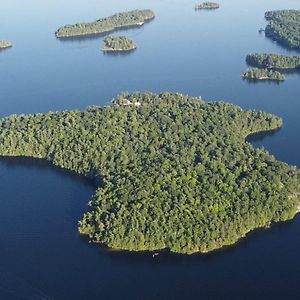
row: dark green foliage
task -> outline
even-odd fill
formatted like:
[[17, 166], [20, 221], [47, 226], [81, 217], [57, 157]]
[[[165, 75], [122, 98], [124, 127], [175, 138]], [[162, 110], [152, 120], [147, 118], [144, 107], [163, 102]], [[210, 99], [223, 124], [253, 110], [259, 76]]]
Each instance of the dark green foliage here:
[[195, 10], [208, 9], [218, 9], [220, 7], [218, 3], [210, 2], [202, 2], [204, 3], [196, 4], [195, 6]]
[[253, 69], [249, 69], [241, 75], [243, 79], [258, 80], [268, 80], [279, 81], [283, 81], [285, 80], [285, 76], [279, 72], [271, 69], [265, 69], [255, 68], [251, 68]]
[[109, 36], [104, 39], [104, 45], [102, 46], [102, 50], [105, 51], [129, 51], [137, 48], [136, 44], [133, 41], [125, 36]]
[[246, 58], [246, 62], [250, 65], [254, 67], [263, 68], [267, 68], [279, 70], [285, 70], [300, 69], [300, 56], [292, 56], [273, 54], [261, 53], [263, 54], [255, 53], [253, 54], [249, 54]]
[[124, 94], [117, 98], [112, 106], [102, 108], [92, 107], [84, 111], [12, 116], [1, 120], [0, 155], [38, 157], [47, 159], [58, 166], [72, 170], [97, 180], [99, 187], [89, 203], [89, 209], [78, 224], [80, 233], [88, 235], [93, 241], [103, 243], [113, 248], [132, 250], [150, 250], [167, 248], [174, 252], [184, 253], [205, 252], [233, 243], [250, 231], [258, 227], [267, 226], [272, 222], [283, 221], [293, 217], [297, 209], [299, 184], [297, 169], [278, 161], [262, 149], [254, 149], [245, 139], [250, 133], [278, 128], [283, 124], [280, 118], [263, 112], [245, 111], [234, 105], [223, 103], [206, 103], [197, 98], [192, 98], [178, 94], [165, 93], [158, 95], [147, 93], [137, 93], [130, 95]]
[[279, 10], [277, 11], [270, 11], [265, 13], [265, 17], [269, 22], [265, 30], [265, 34], [269, 37], [276, 41], [277, 41], [287, 47], [300, 49], [300, 10]]
[[75, 36], [89, 35], [96, 34], [111, 32], [120, 29], [130, 27], [139, 26], [143, 25], [147, 21], [153, 19], [155, 16], [154, 12], [150, 10], [134, 10], [128, 12], [118, 13], [109, 17], [100, 19], [93, 22], [85, 23], [79, 23], [72, 25], [66, 25], [60, 28], [56, 32], [56, 37], [61, 38], [65, 38]]

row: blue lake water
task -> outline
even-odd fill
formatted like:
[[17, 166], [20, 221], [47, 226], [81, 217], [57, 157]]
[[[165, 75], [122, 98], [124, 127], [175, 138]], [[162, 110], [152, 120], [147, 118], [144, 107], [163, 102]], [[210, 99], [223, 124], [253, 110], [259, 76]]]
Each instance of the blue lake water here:
[[[90, 105], [106, 105], [121, 91], [174, 91], [202, 97], [208, 100], [223, 100], [248, 108], [272, 112], [284, 118], [284, 127], [274, 134], [252, 142], [256, 147], [263, 146], [279, 159], [300, 167], [300, 117], [300, 73], [288, 74], [285, 82], [280, 84], [266, 83], [251, 84], [240, 79], [240, 75], [246, 68], [245, 55], [252, 52], [299, 53], [282, 48], [258, 33], [258, 29], [265, 26], [264, 12], [273, 9], [300, 8], [300, 0], [262, 0], [258, 1], [220, 0], [221, 8], [215, 11], [194, 11], [194, 0], [110, 0], [36, 1], [2, 0], [0, 14], [0, 39], [12, 40], [14, 47], [0, 52], [0, 117], [12, 114], [56, 111], [86, 107]], [[110, 251], [89, 243], [77, 234], [77, 222], [86, 208], [87, 201], [94, 191], [92, 183], [70, 172], [58, 169], [41, 160], [2, 158], [0, 164], [0, 299], [73, 299], [300, 299], [300, 217], [284, 224], [278, 224], [267, 230], [261, 230], [251, 234], [236, 246], [207, 255], [180, 256], [163, 253], [154, 259], [147, 253], [127, 253]], [[141, 28], [122, 31], [138, 43], [138, 49], [129, 55], [112, 56], [103, 54], [100, 49], [103, 38], [62, 41], [56, 39], [54, 33], [60, 25], [92, 20], [118, 12], [139, 8], [152, 8], [158, 17]]]

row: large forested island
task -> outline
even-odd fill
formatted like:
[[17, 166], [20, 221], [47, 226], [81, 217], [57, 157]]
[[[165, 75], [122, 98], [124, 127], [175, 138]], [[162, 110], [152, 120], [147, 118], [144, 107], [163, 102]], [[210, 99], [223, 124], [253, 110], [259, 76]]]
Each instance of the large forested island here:
[[277, 160], [263, 149], [255, 149], [244, 139], [251, 134], [282, 127], [282, 119], [273, 115], [257, 111], [246, 111], [237, 106], [220, 102], [207, 102], [179, 94], [164, 93], [159, 95], [148, 93], [121, 94], [110, 107], [91, 107], [84, 111], [80, 111], [27, 115], [14, 115], [0, 120], [0, 154], [4, 156], [27, 156], [46, 159], [58, 166], [69, 169], [94, 179], [99, 187], [89, 202], [89, 207], [79, 223], [79, 233], [89, 236], [92, 241], [104, 244], [111, 248], [135, 251], [165, 249], [175, 252], [187, 254], [210, 251], [234, 243], [253, 229], [268, 226], [273, 222], [289, 220], [295, 215], [299, 201], [299, 173], [297, 169]]
[[254, 67], [262, 68], [266, 68], [285, 71], [283, 70], [289, 70], [300, 69], [300, 56], [291, 56], [275, 54], [261, 53], [253, 53], [246, 56], [246, 62], [250, 65]]
[[195, 10], [200, 10], [207, 9], [205, 10], [218, 9], [220, 7], [218, 3], [212, 2], [204, 2], [202, 3], [196, 4], [195, 6]]
[[109, 17], [99, 19], [93, 22], [85, 23], [79, 23], [72, 25], [66, 25], [60, 28], [56, 32], [56, 37], [61, 38], [66, 38], [76, 36], [80, 36], [98, 34], [110, 32], [120, 29], [131, 27], [141, 26], [147, 21], [152, 20], [155, 16], [154, 11], [148, 10], [136, 10], [120, 13], [115, 14]]
[[249, 69], [242, 74], [242, 79], [255, 80], [262, 80], [279, 81], [283, 81], [285, 80], [285, 76], [281, 73], [278, 71], [270, 69], [264, 68], [253, 68]]
[[129, 38], [125, 36], [109, 36], [104, 39], [103, 47], [100, 49], [105, 52], [126, 52], [131, 51], [137, 48], [137, 45]]
[[272, 39], [288, 47], [293, 48], [300, 49], [300, 10], [280, 10], [276, 11], [270, 11], [265, 13], [265, 17], [269, 22], [265, 30], [265, 34]]
[[0, 42], [0, 49], [4, 49], [12, 47], [12, 43], [10, 41], [6, 41], [2, 40]]

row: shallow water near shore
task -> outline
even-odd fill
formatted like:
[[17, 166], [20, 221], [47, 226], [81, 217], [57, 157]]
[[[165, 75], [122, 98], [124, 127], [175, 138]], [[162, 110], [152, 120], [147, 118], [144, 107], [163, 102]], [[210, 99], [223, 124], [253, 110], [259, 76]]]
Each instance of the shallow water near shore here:
[[[0, 13], [1, 39], [11, 40], [13, 48], [0, 52], [0, 117], [12, 114], [57, 111], [77, 108], [82, 109], [90, 105], [107, 105], [121, 91], [173, 91], [202, 97], [207, 100], [222, 100], [234, 103], [246, 108], [267, 111], [281, 116], [285, 122], [283, 128], [271, 134], [251, 137], [251, 143], [256, 147], [264, 147], [278, 159], [300, 167], [300, 117], [300, 73], [286, 74], [286, 82], [279, 84], [261, 82], [251, 85], [239, 76], [247, 67], [245, 55], [252, 52], [272, 52], [284, 54], [300, 54], [282, 47], [259, 34], [258, 30], [265, 25], [264, 12], [273, 9], [300, 8], [299, 0], [266, 0], [256, 1], [220, 0], [220, 10], [208, 11], [194, 11], [194, 1], [186, 0], [121, 1], [75, 0], [70, 3], [56, 0], [48, 1], [29, 0], [25, 3], [16, 0], [4, 1]], [[93, 183], [71, 172], [56, 168], [44, 161], [27, 158], [0, 158], [0, 299], [11, 300], [28, 299], [206, 299], [296, 299], [300, 297], [299, 285], [300, 281], [300, 216], [287, 223], [274, 225], [271, 229], [255, 231], [236, 245], [210, 254], [186, 256], [171, 254], [164, 251], [154, 259], [150, 253], [131, 253], [108, 250], [98, 245], [94, 245], [78, 235], [77, 222], [85, 211], [88, 200], [95, 190]], [[155, 10], [156, 18], [142, 27], [118, 32], [134, 40], [139, 48], [127, 55], [105, 55], [99, 50], [104, 36], [81, 39], [57, 40], [53, 34], [62, 24], [90, 21], [121, 11], [148, 8]]]

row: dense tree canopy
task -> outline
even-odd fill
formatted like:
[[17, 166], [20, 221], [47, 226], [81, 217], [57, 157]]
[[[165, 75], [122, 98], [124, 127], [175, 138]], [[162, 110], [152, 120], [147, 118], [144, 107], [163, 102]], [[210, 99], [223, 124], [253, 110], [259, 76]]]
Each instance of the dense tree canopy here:
[[101, 49], [104, 51], [129, 51], [137, 48], [137, 46], [134, 42], [134, 41], [129, 38], [125, 36], [114, 36], [110, 35], [104, 39], [104, 43]]
[[288, 47], [300, 49], [300, 10], [280, 10], [276, 11], [270, 11], [265, 13], [265, 17], [269, 22], [266, 28], [265, 32], [267, 36], [271, 38]]
[[246, 72], [242, 73], [242, 77], [243, 79], [256, 80], [268, 80], [279, 81], [283, 81], [285, 80], [285, 76], [279, 72], [271, 69], [257, 68], [250, 68], [252, 69], [248, 69]]
[[253, 53], [246, 56], [246, 62], [250, 65], [254, 67], [263, 68], [267, 68], [279, 70], [285, 70], [300, 69], [300, 56], [292, 56], [275, 54], [261, 53]]
[[277, 160], [262, 149], [254, 149], [245, 139], [249, 134], [278, 128], [282, 125], [282, 120], [276, 116], [257, 111], [245, 111], [237, 106], [220, 102], [204, 102], [198, 98], [193, 98], [177, 94], [164, 93], [159, 95], [148, 93], [133, 93], [120, 95], [112, 105], [103, 108], [91, 107], [84, 111], [76, 111], [29, 115], [14, 115], [0, 120], [0, 154], [8, 156], [28, 156], [47, 159], [58, 166], [72, 170], [97, 180], [98, 189], [89, 203], [89, 207], [79, 224], [79, 231], [89, 236], [93, 241], [103, 243], [112, 248], [132, 250], [150, 250], [167, 248], [174, 252], [184, 253], [205, 252], [233, 243], [250, 231], [258, 227], [267, 226], [272, 222], [282, 221], [292, 218], [296, 212], [299, 199], [299, 173], [297, 169]]
[[79, 36], [97, 34], [111, 32], [120, 29], [130, 27], [139, 26], [143, 25], [147, 21], [152, 20], [155, 16], [153, 11], [147, 9], [145, 10], [136, 10], [120, 13], [118, 13], [108, 17], [99, 19], [93, 22], [83, 23], [79, 23], [72, 25], [67, 25], [63, 26], [56, 31], [55, 35], [59, 38], [66, 38], [75, 36]]

